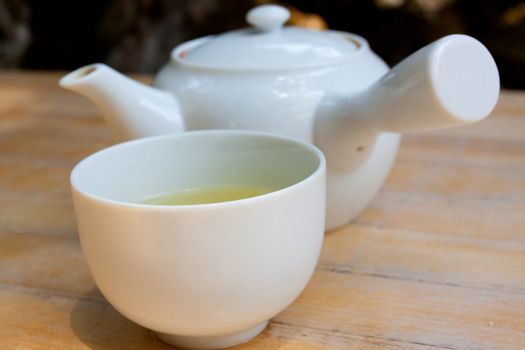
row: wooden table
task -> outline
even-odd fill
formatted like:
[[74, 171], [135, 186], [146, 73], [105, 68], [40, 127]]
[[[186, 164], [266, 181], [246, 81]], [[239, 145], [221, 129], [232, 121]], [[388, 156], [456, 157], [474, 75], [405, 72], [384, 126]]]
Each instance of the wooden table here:
[[[504, 92], [493, 116], [480, 124], [453, 130], [406, 136], [395, 166], [382, 190], [368, 208], [354, 223], [327, 235], [318, 268], [307, 288], [297, 301], [274, 319], [264, 333], [240, 349], [525, 349], [525, 92]], [[57, 88], [58, 73], [0, 73], [0, 349], [171, 349], [155, 339], [149, 332], [120, 316], [102, 297], [91, 278], [81, 251], [75, 227], [68, 182], [69, 171], [81, 158], [112, 143], [111, 132], [106, 128], [98, 110], [85, 99]]]

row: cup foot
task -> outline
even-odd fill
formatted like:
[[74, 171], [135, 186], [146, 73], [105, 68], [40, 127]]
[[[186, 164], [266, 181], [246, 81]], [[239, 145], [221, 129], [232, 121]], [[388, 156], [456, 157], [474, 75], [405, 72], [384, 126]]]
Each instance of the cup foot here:
[[196, 336], [182, 336], [164, 333], [155, 332], [156, 336], [163, 342], [176, 347], [188, 349], [221, 349], [234, 346], [245, 343], [258, 335], [266, 328], [268, 321], [265, 321], [255, 326], [243, 331], [237, 333], [218, 336], [206, 336], [202, 337]]

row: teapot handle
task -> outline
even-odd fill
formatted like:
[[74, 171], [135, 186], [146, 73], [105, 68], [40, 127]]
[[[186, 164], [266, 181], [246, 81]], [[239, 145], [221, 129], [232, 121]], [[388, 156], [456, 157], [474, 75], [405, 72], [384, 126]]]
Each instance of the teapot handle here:
[[444, 37], [414, 53], [394, 67], [374, 85], [354, 101], [355, 118], [359, 119], [372, 129], [377, 131], [400, 132], [425, 131], [450, 127], [477, 122], [488, 116], [495, 106], [499, 95], [499, 76], [496, 64], [488, 50], [477, 40], [466, 35], [455, 34]]
[[447, 36], [436, 41], [414, 53], [393, 68], [369, 88], [355, 96], [341, 96], [333, 97], [320, 105], [317, 111], [314, 138], [315, 142], [324, 152], [329, 166], [340, 171], [348, 172], [357, 169], [368, 159], [378, 135], [383, 132], [406, 132], [435, 130], [477, 122], [488, 116], [495, 106], [499, 95], [499, 76], [496, 64], [488, 50], [477, 40], [469, 36], [456, 34]]

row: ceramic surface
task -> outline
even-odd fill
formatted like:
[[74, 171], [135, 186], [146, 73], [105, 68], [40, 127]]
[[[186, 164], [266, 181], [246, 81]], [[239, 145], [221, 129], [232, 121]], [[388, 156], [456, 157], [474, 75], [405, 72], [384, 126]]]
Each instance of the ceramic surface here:
[[174, 49], [171, 59], [159, 73], [152, 88], [141, 85], [100, 64], [83, 67], [62, 79], [61, 86], [89, 96], [104, 111], [109, 123], [123, 139], [201, 129], [247, 129], [271, 132], [297, 137], [315, 144], [326, 154], [328, 169], [327, 228], [332, 229], [348, 223], [368, 204], [383, 182], [394, 160], [399, 142], [399, 133], [432, 130], [476, 122], [486, 117], [495, 106], [499, 93], [499, 78], [497, 68], [491, 55], [478, 40], [464, 35], [452, 35], [442, 38], [418, 51], [391, 69], [371, 51], [366, 40], [354, 34], [331, 31], [318, 32], [306, 29], [282, 27], [287, 17], [286, 9], [274, 5], [254, 8], [247, 16], [253, 28], [198, 39], [185, 43]]
[[[261, 133], [223, 130], [194, 132], [141, 139], [113, 146], [88, 157], [76, 166], [70, 176], [76, 217], [82, 248], [97, 285], [109, 302], [127, 318], [156, 332], [162, 340], [174, 345], [189, 348], [221, 348], [248, 341], [262, 331], [270, 318], [282, 311], [299, 295], [312, 275], [319, 256], [323, 238], [325, 216], [325, 161], [321, 152], [307, 142]], [[203, 185], [246, 184], [275, 188], [275, 192], [236, 201], [199, 205], [165, 206], [136, 204], [140, 199], [159, 193]]]

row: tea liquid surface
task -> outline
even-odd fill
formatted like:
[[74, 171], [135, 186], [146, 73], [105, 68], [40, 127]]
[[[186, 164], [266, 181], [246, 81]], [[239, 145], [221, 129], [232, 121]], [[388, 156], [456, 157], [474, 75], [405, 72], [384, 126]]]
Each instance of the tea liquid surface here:
[[189, 205], [215, 203], [231, 201], [253, 197], [272, 192], [271, 189], [247, 185], [220, 185], [216, 186], [205, 186], [177, 191], [147, 198], [139, 201], [138, 203], [156, 205]]

